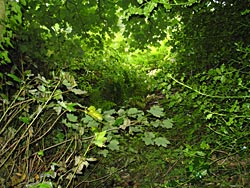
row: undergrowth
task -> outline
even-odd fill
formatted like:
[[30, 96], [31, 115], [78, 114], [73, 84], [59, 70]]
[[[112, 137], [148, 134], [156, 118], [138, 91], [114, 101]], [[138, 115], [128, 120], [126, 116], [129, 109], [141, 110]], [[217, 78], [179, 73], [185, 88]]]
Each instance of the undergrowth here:
[[[21, 6], [26, 6], [26, 1], [10, 1], [7, 5], [10, 10], [6, 14], [5, 27], [0, 45], [1, 50], [0, 61], [0, 187], [50, 188], [85, 187], [91, 188], [106, 187], [125, 187], [142, 188], [160, 187], [164, 188], [177, 187], [248, 187], [250, 181], [249, 150], [250, 88], [249, 61], [250, 47], [237, 42], [232, 48], [236, 52], [228, 62], [220, 62], [214, 67], [203, 64], [199, 67], [199, 58], [195, 64], [199, 69], [195, 70], [183, 57], [178, 58], [178, 54], [171, 54], [167, 39], [161, 42], [159, 49], [148, 45], [148, 50], [134, 52], [124, 51], [129, 45], [121, 41], [117, 48], [110, 47], [108, 41], [96, 41], [102, 48], [93, 45], [91, 49], [77, 36], [71, 36], [67, 31], [51, 33], [39, 25], [26, 24], [26, 30], [30, 28], [34, 35], [28, 35], [38, 43], [33, 44], [23, 32], [21, 37], [15, 34], [22, 22]], [[42, 51], [28, 52], [40, 43]], [[73, 53], [68, 53], [75, 45], [79, 48]], [[186, 55], [190, 55], [187, 49], [179, 49]], [[47, 51], [46, 44], [51, 46]], [[249, 14], [248, 9], [244, 14]], [[125, 40], [120, 36], [120, 41]]]

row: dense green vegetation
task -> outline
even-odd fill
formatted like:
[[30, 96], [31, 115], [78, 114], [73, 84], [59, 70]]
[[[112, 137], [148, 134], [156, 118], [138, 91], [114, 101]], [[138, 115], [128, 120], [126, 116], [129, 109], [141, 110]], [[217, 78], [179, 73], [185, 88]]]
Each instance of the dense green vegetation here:
[[182, 0], [104, 0], [51, 0], [47, 1], [25, 0], [0, 0], [0, 163], [0, 187], [50, 188], [55, 187], [117, 187], [149, 188], [154, 187], [248, 187], [250, 182], [250, 159], [249, 155], [250, 129], [250, 1]]

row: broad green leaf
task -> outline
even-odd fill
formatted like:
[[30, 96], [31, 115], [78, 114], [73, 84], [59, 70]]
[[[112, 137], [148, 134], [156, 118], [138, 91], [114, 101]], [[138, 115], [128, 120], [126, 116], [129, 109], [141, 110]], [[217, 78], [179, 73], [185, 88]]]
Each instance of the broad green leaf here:
[[94, 119], [92, 117], [88, 115], [85, 116], [85, 117], [81, 119], [81, 123], [82, 121], [85, 125], [86, 124], [87, 127], [92, 128], [97, 128], [99, 125], [99, 123]]
[[156, 121], [152, 122], [151, 123], [152, 126], [156, 128], [160, 126], [162, 123], [161, 121], [157, 119]]
[[155, 105], [151, 107], [150, 110], [146, 110], [154, 116], [159, 118], [164, 116], [165, 115], [163, 111], [163, 108], [162, 108], [157, 105]]
[[125, 114], [125, 110], [123, 109], [119, 109], [117, 113], [119, 116], [123, 116]]
[[99, 147], [105, 147], [104, 143], [106, 142], [107, 138], [105, 137], [106, 133], [106, 131], [101, 131], [103, 132], [95, 133], [95, 138], [93, 142], [93, 143]]
[[112, 116], [108, 114], [104, 114], [103, 116], [104, 120], [110, 123], [111, 124], [113, 124], [115, 122], [115, 118]]
[[116, 140], [111, 140], [109, 144], [107, 146], [109, 149], [113, 151], [116, 150], [118, 151], [119, 149], [119, 142]]
[[152, 138], [143, 137], [142, 139], [146, 145], [154, 145], [154, 140], [153, 142]]
[[106, 111], [102, 114], [107, 115], [113, 115], [116, 111], [113, 109]]
[[133, 117], [134, 118], [142, 116], [144, 113], [143, 111], [139, 110], [136, 108], [130, 108], [127, 112], [127, 113], [129, 117]]
[[163, 128], [167, 128], [168, 129], [172, 128], [173, 124], [172, 122], [174, 121], [171, 119], [165, 119], [167, 120], [163, 120], [162, 125]]
[[87, 114], [96, 119], [100, 121], [104, 120], [103, 119], [102, 114], [98, 112], [94, 106], [90, 106], [86, 112]]
[[129, 133], [131, 134], [136, 133], [143, 132], [142, 128], [139, 126], [133, 126], [129, 127]]
[[72, 122], [77, 122], [78, 118], [78, 117], [73, 114], [69, 113], [67, 114], [66, 115], [67, 119]]
[[211, 119], [213, 115], [213, 113], [212, 115], [211, 113], [207, 115], [206, 118], [207, 119]]
[[62, 91], [59, 89], [55, 91], [53, 98], [56, 100], [63, 100]]
[[28, 117], [20, 117], [19, 119], [24, 123], [29, 124], [30, 122], [30, 118]]
[[164, 137], [159, 137], [155, 139], [154, 140], [156, 145], [159, 146], [167, 147], [168, 143], [169, 145], [170, 143], [171, 142]]
[[44, 182], [46, 181], [39, 183], [32, 183], [25, 186], [28, 188], [53, 188], [53, 186], [52, 182]]
[[38, 155], [42, 157], [44, 156], [44, 152], [45, 151], [41, 150], [37, 152]]
[[138, 109], [136, 108], [131, 108], [127, 111], [128, 115], [129, 116], [133, 117], [138, 113]]
[[141, 4], [143, 3], [143, 0], [137, 0], [138, 3]]
[[142, 139], [145, 143], [147, 145], [154, 145], [154, 141], [151, 139], [155, 138], [155, 136], [153, 132], [146, 132], [145, 131], [144, 136]]
[[120, 117], [122, 118], [117, 118], [114, 123], [114, 126], [119, 126], [123, 124], [124, 120], [124, 118]]

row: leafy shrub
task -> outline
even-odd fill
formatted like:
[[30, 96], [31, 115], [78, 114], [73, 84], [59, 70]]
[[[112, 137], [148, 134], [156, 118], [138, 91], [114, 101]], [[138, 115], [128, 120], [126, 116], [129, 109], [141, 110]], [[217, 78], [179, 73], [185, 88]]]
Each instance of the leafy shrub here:
[[[246, 146], [249, 141], [249, 129], [248, 122], [250, 109], [248, 107], [250, 97], [249, 92], [250, 85], [249, 80], [248, 66], [242, 66], [240, 69], [232, 65], [228, 66], [223, 64], [219, 67], [205, 72], [199, 73], [191, 77], [189, 76], [165, 73], [166, 76], [164, 78], [164, 72], [160, 72], [158, 75], [162, 80], [158, 86], [163, 91], [166, 96], [166, 102], [164, 102], [164, 107], [168, 113], [170, 113], [178, 128], [177, 130], [172, 129], [172, 134], [177, 134], [173, 137], [178, 138], [182, 144], [179, 150], [175, 150], [183, 156], [182, 162], [185, 166], [187, 178], [183, 179], [175, 180], [176, 185], [181, 185], [198, 182], [202, 179], [207, 181], [211, 181], [210, 174], [216, 171], [214, 165], [218, 163], [215, 162], [233, 157], [239, 157], [245, 161], [245, 153], [250, 149]], [[248, 60], [239, 58], [236, 63], [245, 65]], [[174, 182], [169, 181], [169, 185]]]
[[[78, 89], [75, 79], [68, 73], [62, 72], [58, 76], [52, 73], [52, 79], [47, 79], [41, 75], [35, 76], [26, 70], [25, 80], [20, 79], [14, 75], [10, 75], [14, 82], [18, 82], [20, 87], [16, 94], [8, 98], [7, 95], [1, 104], [3, 109], [0, 120], [1, 124], [1, 162], [0, 167], [2, 172], [8, 170], [11, 163], [15, 163], [14, 168], [16, 173], [21, 174], [14, 179], [6, 180], [10, 186], [22, 184], [24, 180], [28, 187], [46, 186], [51, 187], [54, 185], [68, 186], [74, 184], [74, 179], [85, 171], [91, 163], [97, 161], [100, 156], [106, 157], [109, 151], [122, 151], [122, 146], [118, 140], [124, 140], [122, 132], [128, 132], [130, 139], [140, 139], [147, 145], [151, 145], [167, 147], [170, 143], [165, 137], [161, 135], [162, 130], [168, 129], [172, 128], [172, 119], [165, 119], [165, 114], [162, 107], [156, 106], [152, 106], [146, 113], [136, 108], [123, 109], [117, 110], [113, 109], [103, 112], [93, 106], [88, 107], [84, 106], [79, 103], [65, 100], [68, 96], [77, 95], [82, 96], [87, 95], [85, 91]], [[25, 159], [27, 163], [16, 163], [17, 160], [23, 160]], [[12, 176], [12, 174], [7, 174], [0, 178], [6, 178]], [[28, 172], [34, 174], [34, 177], [27, 177]], [[38, 163], [29, 164], [38, 159]]]

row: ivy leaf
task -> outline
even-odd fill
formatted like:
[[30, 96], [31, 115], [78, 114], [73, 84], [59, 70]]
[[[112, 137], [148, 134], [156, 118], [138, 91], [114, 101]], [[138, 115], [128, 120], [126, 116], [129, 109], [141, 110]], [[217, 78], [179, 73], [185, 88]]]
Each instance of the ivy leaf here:
[[165, 119], [167, 120], [163, 120], [162, 124], [163, 122], [162, 127], [168, 129], [172, 128], [173, 124], [172, 122], [174, 121], [171, 119]]
[[104, 144], [107, 139], [105, 136], [106, 135], [106, 131], [101, 131], [103, 132], [95, 133], [95, 140], [92, 142], [99, 147], [105, 147], [105, 145]]
[[123, 109], [120, 109], [120, 111], [119, 109], [117, 113], [119, 116], [123, 116], [125, 114], [125, 110]]
[[151, 139], [155, 138], [155, 136], [153, 132], [146, 132], [145, 131], [144, 136], [142, 139], [145, 143], [147, 145], [154, 145], [154, 141]]
[[113, 115], [116, 111], [113, 109], [106, 111], [102, 114], [109, 115]]
[[115, 122], [115, 118], [112, 116], [108, 114], [104, 114], [103, 119], [104, 117], [104, 121], [105, 120], [110, 123], [111, 123], [111, 124]]
[[103, 119], [102, 114], [98, 112], [94, 106], [90, 106], [88, 109], [88, 111], [86, 111], [87, 114], [96, 119], [100, 121], [104, 120]]
[[69, 113], [66, 115], [68, 120], [72, 122], [77, 122], [77, 118], [79, 118], [73, 114]]
[[168, 143], [169, 145], [170, 143], [171, 142], [164, 137], [159, 137], [154, 140], [156, 145], [159, 146], [167, 147]]
[[155, 105], [151, 107], [149, 111], [148, 109], [147, 112], [151, 113], [152, 115], [159, 118], [165, 115], [163, 111], [163, 108], [162, 108], [157, 105]]
[[109, 144], [107, 146], [110, 150], [114, 151], [115, 150], [119, 150], [119, 142], [116, 140], [111, 140]]
[[152, 126], [156, 128], [160, 126], [161, 125], [161, 121], [157, 119], [156, 121], [152, 122], [151, 121]]
[[142, 132], [143, 132], [142, 128], [137, 126], [133, 126], [129, 127], [129, 134], [137, 133]]
[[137, 108], [130, 108], [127, 112], [128, 116], [132, 117], [136, 117], [136, 116], [138, 113], [139, 112]]

